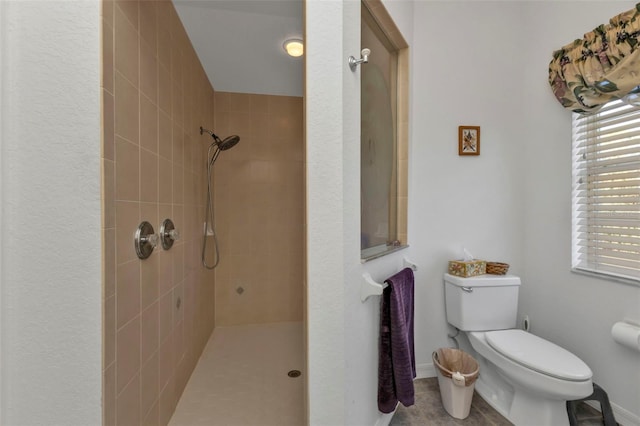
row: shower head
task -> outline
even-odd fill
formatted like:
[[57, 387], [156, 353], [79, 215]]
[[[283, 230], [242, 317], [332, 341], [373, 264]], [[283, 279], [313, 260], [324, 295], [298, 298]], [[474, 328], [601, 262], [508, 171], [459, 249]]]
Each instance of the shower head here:
[[207, 133], [211, 135], [217, 148], [222, 151], [230, 149], [238, 143], [240, 139], [239, 136], [235, 135], [230, 136], [222, 140], [215, 134], [211, 131], [200, 126], [200, 134]]
[[230, 149], [238, 143], [240, 139], [238, 135], [233, 135], [228, 137], [221, 141], [217, 141], [218, 148], [222, 151]]

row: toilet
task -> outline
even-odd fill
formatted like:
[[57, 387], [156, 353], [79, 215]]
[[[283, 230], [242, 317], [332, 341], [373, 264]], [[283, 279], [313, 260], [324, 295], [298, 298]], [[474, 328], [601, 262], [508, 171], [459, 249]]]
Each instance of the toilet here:
[[447, 322], [459, 330], [455, 338], [461, 349], [473, 355], [480, 365], [480, 375], [476, 383], [476, 389], [486, 402], [517, 426], [550, 426], [569, 425], [566, 401], [580, 399], [588, 396], [593, 392], [592, 371], [581, 359], [557, 345], [516, 327], [518, 297], [520, 278], [512, 275], [483, 275], [466, 278], [445, 274], [445, 297]]

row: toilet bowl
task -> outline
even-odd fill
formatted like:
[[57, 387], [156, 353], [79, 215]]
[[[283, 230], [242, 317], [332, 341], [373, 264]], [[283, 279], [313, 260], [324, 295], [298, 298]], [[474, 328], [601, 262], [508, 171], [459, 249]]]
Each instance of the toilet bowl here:
[[480, 363], [480, 375], [476, 383], [476, 391], [499, 412], [516, 425], [546, 426], [569, 425], [565, 401], [584, 398], [593, 392], [592, 373], [589, 367], [575, 355], [555, 344], [523, 330], [515, 329], [517, 300], [520, 278], [513, 276], [496, 276], [486, 275], [469, 278], [462, 278], [445, 274], [445, 296], [448, 322], [462, 332], [456, 337], [461, 349], [468, 351]]
[[[592, 373], [589, 367], [575, 355], [554, 344], [522, 330], [502, 330], [486, 332], [468, 332], [467, 336], [474, 351], [486, 361], [485, 369], [494, 370], [506, 383], [511, 385], [513, 394], [509, 397], [509, 406], [505, 407], [504, 400], [500, 411], [506, 411], [506, 417], [516, 425], [556, 426], [569, 424], [565, 401], [584, 398], [593, 392]], [[511, 348], [499, 350], [494, 347], [490, 341], [496, 334], [506, 332], [520, 335], [497, 336], [514, 344]], [[526, 350], [515, 349], [522, 340], [527, 340]], [[497, 404], [496, 392], [491, 392], [489, 398]], [[490, 374], [487, 370], [484, 375]]]

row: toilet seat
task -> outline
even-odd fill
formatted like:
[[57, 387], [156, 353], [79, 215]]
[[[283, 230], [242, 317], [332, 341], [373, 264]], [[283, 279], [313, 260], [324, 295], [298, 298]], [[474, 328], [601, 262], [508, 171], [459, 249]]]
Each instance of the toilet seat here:
[[499, 353], [517, 363], [543, 374], [563, 380], [576, 381], [583, 381], [591, 379], [592, 371], [581, 359], [561, 347], [525, 331], [516, 329], [509, 329], [485, 332], [485, 337], [488, 344]]

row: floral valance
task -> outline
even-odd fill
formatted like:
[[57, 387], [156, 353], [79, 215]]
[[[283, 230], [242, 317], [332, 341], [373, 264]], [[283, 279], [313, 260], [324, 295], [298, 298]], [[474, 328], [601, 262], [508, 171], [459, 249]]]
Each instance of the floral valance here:
[[640, 90], [640, 2], [635, 8], [612, 18], [609, 24], [601, 25], [588, 34], [555, 52], [549, 67], [549, 82], [556, 98], [567, 109], [583, 114], [596, 112], [601, 106], [612, 100], [621, 99], [630, 94], [636, 98]]

